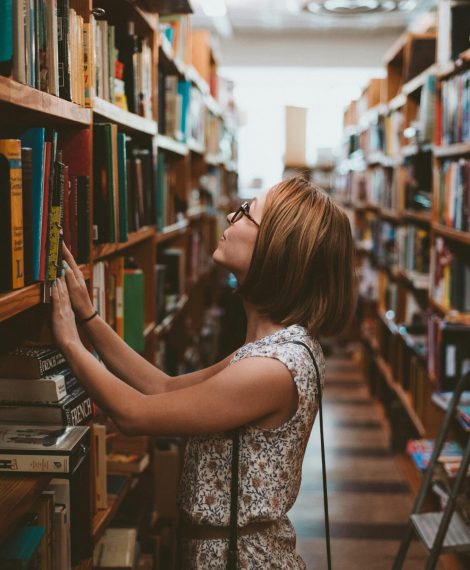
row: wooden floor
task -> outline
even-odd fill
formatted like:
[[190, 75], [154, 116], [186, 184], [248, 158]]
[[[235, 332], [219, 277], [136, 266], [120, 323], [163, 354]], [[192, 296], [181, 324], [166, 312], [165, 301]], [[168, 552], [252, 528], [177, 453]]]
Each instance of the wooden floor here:
[[[329, 505], [333, 568], [340, 570], [390, 570], [413, 503], [398, 465], [389, 450], [389, 434], [379, 406], [371, 398], [359, 367], [346, 351], [335, 350], [327, 360], [327, 373], [324, 397], [324, 419], [327, 469], [329, 488]], [[326, 569], [326, 555], [324, 533], [319, 423], [317, 418], [305, 456], [301, 490], [295, 505], [289, 514], [297, 533], [297, 549], [309, 569]], [[426, 551], [417, 540], [410, 547], [404, 570], [419, 570], [425, 567]]]

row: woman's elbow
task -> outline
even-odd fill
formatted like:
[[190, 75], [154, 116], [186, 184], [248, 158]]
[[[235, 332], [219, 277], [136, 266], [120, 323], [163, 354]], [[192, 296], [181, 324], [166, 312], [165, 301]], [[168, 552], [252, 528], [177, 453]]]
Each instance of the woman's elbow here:
[[122, 413], [116, 415], [113, 420], [121, 433], [128, 436], [148, 435], [148, 430], [144, 430], [143, 414], [142, 405], [143, 401], [135, 404], [128, 405]]

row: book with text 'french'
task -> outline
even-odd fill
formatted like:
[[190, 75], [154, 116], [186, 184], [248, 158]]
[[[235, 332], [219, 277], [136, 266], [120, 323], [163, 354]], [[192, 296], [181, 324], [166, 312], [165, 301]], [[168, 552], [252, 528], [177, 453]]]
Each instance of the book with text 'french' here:
[[39, 426], [31, 426], [22, 424], [0, 425], [0, 472], [36, 473], [56, 473], [69, 474], [73, 473], [89, 450], [89, 428], [85, 426], [62, 427], [49, 425]]
[[0, 355], [0, 377], [27, 379], [41, 378], [62, 369], [66, 366], [66, 361], [64, 356], [55, 347], [49, 346], [29, 346], [25, 344], [17, 347]]
[[0, 262], [2, 269], [0, 273], [0, 290], [18, 289], [24, 286], [23, 224], [22, 176], [21, 165], [21, 141], [17, 139], [0, 139]]

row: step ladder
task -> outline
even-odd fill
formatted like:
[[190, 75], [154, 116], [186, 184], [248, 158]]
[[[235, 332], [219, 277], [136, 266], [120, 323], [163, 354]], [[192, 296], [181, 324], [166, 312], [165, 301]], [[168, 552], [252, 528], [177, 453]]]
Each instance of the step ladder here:
[[461, 464], [452, 487], [447, 504], [443, 512], [420, 513], [431, 486], [434, 469], [444, 444], [462, 394], [466, 386], [470, 385], [470, 372], [467, 372], [459, 381], [449, 404], [433, 450], [429, 464], [426, 470], [407, 525], [405, 533], [393, 565], [392, 570], [401, 570], [411, 541], [416, 533], [429, 552], [429, 556], [426, 563], [425, 570], [434, 570], [441, 553], [470, 551], [470, 528], [456, 510], [457, 498], [462, 488], [470, 462], [470, 429]]

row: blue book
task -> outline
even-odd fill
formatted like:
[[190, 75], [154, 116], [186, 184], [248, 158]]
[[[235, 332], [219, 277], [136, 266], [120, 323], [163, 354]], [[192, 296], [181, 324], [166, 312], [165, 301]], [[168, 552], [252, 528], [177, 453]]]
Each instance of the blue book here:
[[33, 274], [34, 280], [39, 280], [40, 255], [41, 245], [42, 214], [44, 187], [44, 156], [45, 128], [31, 128], [21, 134], [22, 147], [27, 147], [32, 148], [33, 153], [32, 162], [32, 177], [33, 181], [32, 194], [32, 210], [33, 226], [32, 230], [33, 238]]
[[186, 143], [187, 137], [188, 113], [190, 97], [191, 81], [178, 81], [178, 93], [182, 98], [181, 121], [180, 128], [182, 135], [182, 141]]
[[40, 526], [23, 526], [7, 538], [0, 547], [0, 567], [7, 569], [24, 570], [28, 569], [33, 558], [40, 544], [45, 532], [44, 528]]
[[11, 74], [13, 61], [13, 0], [2, 0], [0, 3], [0, 75], [8, 76]]

